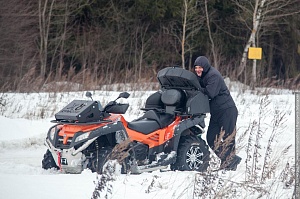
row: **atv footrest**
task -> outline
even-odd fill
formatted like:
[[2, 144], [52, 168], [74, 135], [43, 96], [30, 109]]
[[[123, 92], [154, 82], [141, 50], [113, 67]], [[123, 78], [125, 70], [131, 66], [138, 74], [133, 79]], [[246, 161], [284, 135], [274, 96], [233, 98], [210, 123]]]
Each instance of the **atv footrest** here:
[[176, 155], [167, 155], [163, 157], [165, 158], [158, 161], [150, 163], [152, 164], [147, 165], [143, 165], [139, 166], [135, 165], [136, 166], [131, 168], [131, 172], [134, 173], [138, 174], [139, 173], [153, 171], [159, 169], [163, 169], [169, 165], [174, 163], [176, 160]]

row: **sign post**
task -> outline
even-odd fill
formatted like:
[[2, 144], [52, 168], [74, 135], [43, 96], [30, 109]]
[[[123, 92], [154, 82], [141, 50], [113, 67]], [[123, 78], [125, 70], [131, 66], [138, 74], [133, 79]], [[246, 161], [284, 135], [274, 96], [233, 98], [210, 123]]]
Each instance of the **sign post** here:
[[262, 48], [256, 47], [249, 47], [248, 50], [248, 59], [252, 59], [253, 61], [252, 75], [252, 79], [251, 86], [253, 90], [256, 85], [257, 77], [257, 66], [256, 62], [257, 60], [261, 60], [262, 58]]
[[295, 193], [295, 199], [300, 199], [300, 92], [295, 92]]

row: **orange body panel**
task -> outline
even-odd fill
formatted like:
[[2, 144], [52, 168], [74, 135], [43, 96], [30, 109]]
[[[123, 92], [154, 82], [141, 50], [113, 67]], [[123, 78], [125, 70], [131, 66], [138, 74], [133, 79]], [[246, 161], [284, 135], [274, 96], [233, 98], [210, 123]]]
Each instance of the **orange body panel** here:
[[58, 134], [58, 135], [63, 137], [63, 144], [67, 144], [68, 139], [73, 137], [75, 133], [80, 131], [84, 132], [88, 132], [100, 127], [107, 125], [108, 123], [112, 123], [117, 121], [121, 121], [123, 123], [124, 127], [126, 130], [130, 139], [130, 140], [135, 141], [141, 142], [148, 145], [150, 149], [151, 148], [161, 145], [168, 140], [173, 137], [174, 132], [174, 128], [178, 125], [181, 120], [181, 118], [180, 117], [176, 117], [174, 121], [168, 126], [162, 129], [160, 129], [146, 135], [128, 128], [127, 126], [127, 122], [122, 115], [117, 114], [113, 114], [109, 117], [104, 119], [111, 120], [111, 122], [87, 125], [59, 125], [58, 128], [62, 128], [61, 129]]
[[142, 133], [138, 132], [128, 128], [127, 126], [127, 122], [126, 121], [122, 121], [130, 139], [133, 141], [133, 140], [141, 142], [148, 145], [150, 149], [151, 148], [161, 145], [172, 137], [173, 137], [174, 132], [174, 128], [178, 125], [181, 120], [181, 118], [177, 116], [173, 123], [166, 127], [167, 128], [159, 129], [146, 135]]
[[72, 137], [73, 137], [75, 133], [80, 131], [85, 132], [87, 132], [99, 127], [99, 125], [63, 125], [61, 129], [58, 134], [58, 135], [63, 137], [63, 144], [67, 144], [67, 140]]
[[[98, 128], [106, 125], [112, 122], [107, 122], [103, 123], [87, 125], [59, 125], [59, 127], [57, 127], [62, 129], [59, 131], [58, 135], [63, 137], [63, 144], [67, 144], [68, 139], [74, 137], [74, 134], [80, 131], [84, 132], [88, 132]], [[105, 119], [110, 120], [113, 122], [115, 122], [118, 118], [123, 117], [120, 115], [112, 115], [109, 117]]]

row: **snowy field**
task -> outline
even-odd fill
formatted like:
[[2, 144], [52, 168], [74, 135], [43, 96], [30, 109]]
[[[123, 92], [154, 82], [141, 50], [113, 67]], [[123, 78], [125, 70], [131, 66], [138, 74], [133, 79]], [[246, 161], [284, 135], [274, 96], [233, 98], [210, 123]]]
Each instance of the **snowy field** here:
[[[261, 198], [292, 198], [294, 188], [293, 171], [295, 151], [295, 122], [294, 101], [295, 97], [291, 90], [275, 90], [261, 89], [261, 91], [241, 91], [231, 84], [230, 89], [239, 111], [237, 126], [237, 153], [243, 158], [241, 163], [236, 171], [219, 172], [208, 172], [206, 176], [195, 172], [174, 172], [169, 170], [159, 171], [137, 175], [128, 175], [118, 174], [112, 184], [112, 193], [108, 194], [108, 198], [127, 199], [141, 198], [146, 199], [165, 199], [218, 198], [257, 198], [262, 194]], [[86, 99], [85, 92], [71, 92], [67, 93], [40, 93], [24, 94], [8, 93], [0, 94], [1, 105], [0, 106], [0, 198], [7, 199], [64, 199], [68, 198], [77, 199], [91, 198], [93, 192], [100, 176], [85, 169], [81, 174], [64, 174], [54, 170], [42, 170], [41, 163], [46, 148], [43, 144], [48, 128], [54, 124], [49, 122], [54, 118], [54, 114], [74, 99]], [[144, 106], [146, 98], [154, 91], [128, 91], [132, 95], [122, 102], [127, 102], [131, 105], [124, 117], [129, 121], [135, 119], [143, 113], [138, 109]], [[93, 98], [100, 101], [103, 105], [116, 98], [119, 92], [105, 91], [94, 91]], [[209, 120], [210, 115], [206, 116], [206, 125]]]

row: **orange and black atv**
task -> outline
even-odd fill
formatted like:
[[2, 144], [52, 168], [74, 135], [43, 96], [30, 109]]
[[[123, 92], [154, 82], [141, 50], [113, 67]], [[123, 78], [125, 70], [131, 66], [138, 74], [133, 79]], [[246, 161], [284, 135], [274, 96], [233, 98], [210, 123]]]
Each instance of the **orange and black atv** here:
[[[147, 98], [143, 116], [131, 122], [126, 121], [122, 115], [125, 113], [129, 105], [117, 103], [116, 100], [120, 98], [129, 98], [129, 93], [125, 92], [121, 93], [117, 99], [108, 103], [103, 109], [98, 101], [74, 100], [55, 115], [55, 120], [51, 121], [57, 124], [49, 129], [45, 143], [48, 148], [42, 161], [42, 167], [45, 169], [56, 168], [68, 173], [80, 173], [86, 168], [90, 169], [94, 172], [102, 173], [102, 168], [109, 156], [115, 146], [124, 142], [130, 140], [129, 146], [126, 150], [128, 156], [124, 161], [122, 165], [122, 172], [141, 173], [147, 171], [152, 171], [170, 166], [171, 170], [205, 171], [209, 165], [210, 155], [207, 144], [201, 137], [205, 126], [204, 119], [209, 110], [209, 99], [199, 90], [200, 85], [195, 74], [182, 68], [168, 67], [158, 72], [157, 78], [161, 86], [160, 90], [154, 93]], [[87, 97], [91, 97], [91, 93], [87, 91]]]

